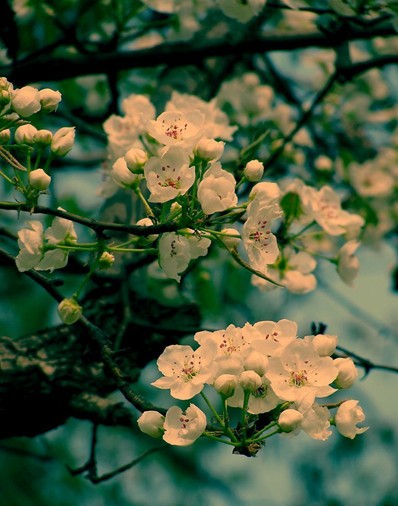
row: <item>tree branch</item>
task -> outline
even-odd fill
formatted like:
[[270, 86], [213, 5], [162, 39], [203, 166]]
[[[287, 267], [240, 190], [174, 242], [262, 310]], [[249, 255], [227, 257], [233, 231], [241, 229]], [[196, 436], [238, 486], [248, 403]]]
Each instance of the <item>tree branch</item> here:
[[88, 55], [71, 55], [67, 57], [51, 58], [47, 57], [41, 61], [37, 58], [32, 63], [26, 57], [24, 61], [0, 67], [0, 73], [14, 82], [20, 83], [62, 80], [79, 76], [98, 74], [105, 74], [110, 71], [117, 72], [123, 70], [127, 70], [165, 65], [175, 67], [190, 65], [211, 57], [222, 57], [238, 54], [253, 54], [274, 51], [288, 51], [312, 47], [323, 48], [333, 48], [347, 41], [371, 39], [375, 37], [397, 36], [396, 32], [391, 23], [386, 22], [372, 29], [352, 26], [343, 31], [333, 34], [325, 34], [318, 32], [287, 34], [276, 33], [257, 38], [252, 38], [236, 43], [226, 38], [218, 40], [196, 47], [192, 47], [192, 41], [176, 43], [167, 43], [147, 49], [121, 52], [100, 52]]
[[152, 234], [158, 234], [166, 232], [177, 231], [181, 226], [175, 222], [168, 222], [156, 225], [150, 226], [129, 225], [99, 221], [89, 218], [87, 218], [58, 209], [54, 209], [41, 206], [36, 206], [32, 209], [30, 205], [24, 203], [4, 202], [0, 202], [0, 209], [9, 210], [14, 210], [20, 212], [27, 212], [31, 214], [41, 214], [61, 217], [88, 227], [98, 233], [102, 233], [106, 230], [111, 230], [130, 233], [130, 234], [145, 237]]

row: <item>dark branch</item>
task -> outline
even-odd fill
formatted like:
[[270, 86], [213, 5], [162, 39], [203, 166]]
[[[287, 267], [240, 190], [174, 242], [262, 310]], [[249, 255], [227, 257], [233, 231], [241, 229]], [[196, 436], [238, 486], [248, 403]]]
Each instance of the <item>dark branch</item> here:
[[95, 54], [85, 55], [78, 54], [66, 57], [50, 59], [47, 54], [45, 61], [37, 59], [33, 62], [25, 60], [11, 65], [0, 67], [0, 74], [5, 76], [14, 82], [56, 81], [85, 75], [104, 74], [110, 71], [117, 71], [151, 67], [162, 65], [173, 67], [195, 64], [211, 57], [222, 57], [238, 54], [255, 54], [274, 51], [288, 51], [312, 47], [323, 48], [333, 48], [345, 42], [354, 40], [369, 39], [379, 36], [393, 36], [397, 34], [391, 23], [383, 23], [382, 25], [369, 29], [350, 26], [336, 34], [323, 34], [319, 32], [288, 34], [273, 34], [259, 38], [249, 39], [235, 43], [227, 39], [217, 40], [194, 48], [191, 41], [180, 43], [170, 43], [141, 50], [121, 52], [99, 52]]

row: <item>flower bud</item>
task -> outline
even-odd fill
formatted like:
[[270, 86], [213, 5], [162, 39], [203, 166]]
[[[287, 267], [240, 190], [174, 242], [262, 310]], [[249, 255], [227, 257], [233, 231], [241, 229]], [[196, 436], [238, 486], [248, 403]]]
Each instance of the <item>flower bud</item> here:
[[[157, 239], [158, 235], [159, 234], [150, 234], [152, 235], [144, 236], [140, 236], [140, 241], [146, 243], [144, 244], [149, 244], [153, 242]], [[149, 218], [141, 218], [137, 223], [137, 225], [142, 226], [152, 226], [153, 224], [152, 220]]]
[[284, 432], [288, 433], [294, 431], [298, 427], [299, 427], [304, 417], [300, 412], [294, 409], [285, 409], [280, 415], [278, 421], [279, 428]]
[[11, 98], [11, 95], [9, 91], [5, 90], [1, 90], [0, 93], [0, 106], [3, 107], [10, 102]]
[[14, 137], [15, 143], [20, 144], [34, 144], [35, 140], [35, 136], [38, 131], [33, 125], [29, 124], [24, 124], [26, 125], [19, 126], [15, 131]]
[[60, 303], [58, 306], [58, 313], [61, 319], [64, 323], [69, 325], [75, 323], [82, 315], [82, 308], [74, 298], [69, 299], [65, 298]]
[[6, 144], [9, 142], [11, 134], [10, 131], [10, 129], [5, 129], [1, 131], [0, 132], [0, 144]]
[[222, 397], [227, 398], [231, 397], [234, 393], [237, 385], [237, 379], [235, 375], [229, 374], [222, 374], [214, 381], [213, 385], [215, 389]]
[[[221, 232], [227, 235], [221, 236], [221, 237], [224, 243], [227, 247], [232, 249], [236, 248], [239, 244], [241, 240], [239, 231], [237, 229], [233, 228], [225, 228], [221, 230]], [[235, 236], [239, 236], [239, 237], [232, 237], [232, 235]]]
[[39, 144], [46, 145], [47, 145], [51, 144], [53, 136], [52, 132], [49, 132], [51, 131], [44, 129], [42, 129], [37, 131], [34, 137], [34, 141]]
[[0, 77], [0, 91], [4, 91], [3, 90], [7, 91], [11, 88], [12, 90], [12, 84], [4, 77]]
[[206, 138], [202, 138], [196, 145], [195, 152], [197, 156], [206, 161], [214, 161], [218, 160], [222, 156], [224, 149], [225, 143], [221, 141], [217, 141], [213, 139]]
[[256, 351], [253, 351], [248, 355], [244, 361], [244, 366], [245, 370], [251, 370], [255, 372], [260, 376], [263, 376], [267, 370], [269, 362], [266, 356]]
[[39, 93], [37, 89], [30, 86], [26, 86], [15, 90], [12, 94], [11, 102], [14, 110], [16, 112], [23, 118], [28, 117], [39, 111], [41, 108]]
[[30, 185], [35, 189], [42, 191], [47, 189], [50, 184], [51, 180], [51, 177], [47, 174], [46, 174], [44, 170], [39, 168], [30, 172], [28, 177]]
[[255, 372], [251, 370], [246, 370], [241, 373], [239, 378], [239, 382], [244, 391], [248, 391], [252, 393], [262, 386], [262, 381], [260, 376]]
[[331, 171], [333, 167], [333, 163], [331, 159], [325, 155], [321, 155], [316, 158], [314, 162], [315, 166], [316, 169], [320, 171]]
[[250, 160], [246, 165], [244, 169], [244, 175], [248, 181], [252, 182], [256, 182], [260, 181], [264, 173], [264, 167], [263, 163], [258, 160]]
[[104, 251], [101, 256], [98, 263], [99, 267], [99, 269], [106, 269], [110, 268], [113, 264], [115, 260], [115, 258], [113, 254], [107, 251]]
[[182, 210], [182, 206], [177, 202], [173, 202], [170, 208], [170, 213], [172, 214], [177, 213], [177, 212]]
[[120, 157], [113, 164], [111, 172], [111, 176], [114, 182], [118, 185], [124, 188], [128, 188], [132, 186], [137, 180], [138, 176], [132, 173], [128, 168], [124, 157]]
[[138, 148], [131, 148], [124, 156], [128, 169], [132, 172], [138, 174], [143, 174], [143, 167], [147, 161], [148, 157], [146, 152]]
[[355, 382], [358, 376], [358, 370], [355, 365], [352, 359], [347, 357], [348, 358], [336, 358], [333, 363], [339, 371], [337, 377], [334, 381], [335, 385], [340, 389], [347, 388], [351, 387]]
[[333, 354], [336, 348], [337, 344], [337, 335], [319, 334], [312, 337], [312, 343], [320, 356], [329, 356]]
[[47, 112], [51, 112], [57, 110], [58, 104], [61, 100], [62, 96], [60, 92], [49, 88], [46, 88], [39, 91], [39, 98], [41, 106], [43, 111]]
[[146, 411], [138, 418], [137, 422], [139, 427], [142, 432], [152, 437], [157, 438], [161, 437], [163, 435], [164, 431], [163, 427], [165, 418], [162, 414], [156, 411]]
[[75, 127], [63, 127], [56, 132], [53, 137], [51, 144], [51, 151], [58, 156], [65, 156], [72, 148], [74, 143], [75, 135]]

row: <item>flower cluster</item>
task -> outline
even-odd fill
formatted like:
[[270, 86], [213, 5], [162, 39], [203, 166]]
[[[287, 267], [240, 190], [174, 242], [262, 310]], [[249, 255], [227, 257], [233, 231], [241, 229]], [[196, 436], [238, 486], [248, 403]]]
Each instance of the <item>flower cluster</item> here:
[[[238, 327], [230, 325], [224, 330], [198, 332], [193, 339], [200, 345], [195, 349], [187, 345], [169, 345], [158, 358], [157, 365], [163, 376], [151, 384], [158, 388], [168, 389], [173, 398], [186, 401], [200, 394], [219, 426], [206, 429], [206, 416], [200, 408], [192, 403], [185, 413], [177, 405], [170, 408], [165, 417], [156, 411], [144, 412], [138, 422], [141, 430], [154, 437], [161, 437], [170, 444], [181, 446], [190, 444], [203, 435], [234, 445], [239, 453], [255, 454], [267, 438], [277, 433], [289, 433], [296, 434], [302, 431], [314, 439], [325, 440], [331, 435], [331, 426], [335, 425], [338, 431], [346, 437], [352, 438], [368, 429], [356, 426], [366, 418], [357, 401], [351, 400], [330, 404], [322, 404], [323, 400], [338, 390], [351, 387], [357, 378], [358, 372], [352, 358], [336, 356], [337, 336], [325, 334], [309, 335], [303, 338], [297, 337], [297, 326], [295, 322], [284, 319], [277, 322], [263, 321]], [[222, 412], [218, 412], [203, 391], [206, 385], [213, 388], [219, 395]], [[238, 424], [234, 429], [230, 423], [232, 417], [231, 408], [238, 408], [241, 413]], [[331, 410], [337, 408], [336, 414], [332, 415]]]
[[[61, 98], [61, 92], [47, 88], [39, 90], [31, 86], [26, 86], [17, 89], [4, 77], [0, 77], [0, 144], [3, 149], [1, 156], [12, 168], [18, 171], [13, 179], [2, 172], [2, 176], [26, 197], [28, 203], [34, 207], [41, 193], [46, 193], [51, 181], [51, 177], [48, 173], [53, 158], [65, 156], [73, 147], [75, 136], [75, 127], [62, 127], [54, 133], [46, 129], [38, 129], [30, 122], [37, 113], [49, 113], [56, 111]], [[22, 164], [16, 157], [21, 158], [21, 153], [26, 156], [26, 165]]]
[[[112, 115], [103, 125], [108, 138], [107, 180], [102, 190], [105, 197], [120, 188], [132, 193], [142, 204], [142, 215], [135, 224], [144, 227], [167, 224], [166, 232], [154, 234], [148, 232], [144, 238], [132, 234], [127, 242], [99, 240], [89, 243], [78, 243], [72, 222], [64, 218], [55, 220], [52, 228], [45, 232], [39, 221], [31, 221], [19, 233], [20, 252], [17, 258], [17, 266], [20, 271], [31, 269], [53, 270], [65, 267], [70, 251], [79, 251], [97, 254], [93, 268], [100, 269], [112, 265], [100, 260], [104, 254], [111, 255], [113, 263], [115, 253], [149, 253], [155, 255], [165, 276], [178, 282], [193, 260], [207, 256], [212, 244], [226, 250], [234, 261], [253, 273], [253, 284], [264, 290], [282, 286], [294, 293], [307, 293], [316, 287], [317, 281], [314, 273], [319, 257], [335, 264], [338, 275], [351, 286], [360, 266], [356, 254], [365, 219], [342, 208], [340, 195], [329, 186], [318, 188], [304, 184], [301, 180], [262, 181], [265, 169], [262, 161], [244, 155], [240, 167], [230, 164], [237, 127], [230, 125], [228, 115], [220, 108], [216, 99], [207, 102], [195, 96], [173, 92], [163, 111], [158, 114], [147, 96], [132, 94], [122, 101], [122, 116]], [[4, 78], [0, 85], [3, 91], [2, 118], [14, 127], [13, 140], [18, 149], [24, 149], [28, 159], [27, 168], [13, 156], [13, 145], [5, 127], [0, 131], [4, 149], [0, 154], [18, 174], [13, 180], [2, 172], [6, 180], [23, 193], [30, 208], [34, 209], [41, 194], [46, 192], [51, 180], [48, 169], [53, 156], [63, 156], [71, 149], [74, 139], [74, 128], [62, 128], [54, 134], [46, 130], [39, 130], [23, 118], [32, 116], [41, 110], [54, 111], [60, 99], [59, 93], [51, 90], [37, 90], [29, 86], [17, 90]], [[38, 165], [47, 155], [47, 160], [42, 169]], [[252, 98], [257, 105], [261, 94]], [[55, 236], [51, 230], [58, 226]], [[249, 74], [246, 85], [250, 85]], [[246, 107], [250, 113], [250, 103]]]

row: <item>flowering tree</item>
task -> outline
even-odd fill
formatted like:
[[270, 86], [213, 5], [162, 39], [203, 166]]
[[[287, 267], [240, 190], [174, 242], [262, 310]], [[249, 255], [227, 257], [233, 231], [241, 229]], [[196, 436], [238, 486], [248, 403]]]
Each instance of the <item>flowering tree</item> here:
[[[36, 437], [65, 424], [72, 417], [93, 423], [89, 460], [75, 471], [95, 483], [109, 479], [136, 465], [142, 458], [102, 474], [97, 470], [97, 426], [127, 427], [147, 449], [143, 455], [174, 446], [189, 446], [202, 438], [230, 446], [233, 453], [253, 457], [263, 448], [267, 439], [303, 433], [315, 440], [326, 441], [333, 433], [351, 439], [366, 431], [364, 409], [345, 390], [355, 385], [359, 368], [398, 372], [396, 364], [382, 365], [365, 354], [351, 352], [345, 336], [335, 336], [332, 312], [322, 324], [314, 311], [306, 315], [307, 330], [300, 330], [289, 314], [289, 306], [271, 307], [282, 292], [298, 300], [337, 280], [350, 290], [361, 273], [357, 250], [396, 244], [397, 221], [396, 86], [396, 6], [394, 2], [355, 1], [169, 0], [7, 2], [4, 12], [9, 21], [0, 30], [2, 42], [0, 81], [1, 268], [5, 288], [17, 283], [16, 293], [9, 293], [0, 346], [2, 423], [0, 438]], [[253, 293], [265, 305], [261, 319], [251, 320], [248, 305]], [[147, 383], [139, 376], [156, 360], [158, 370]], [[396, 287], [396, 268], [389, 273]]]

